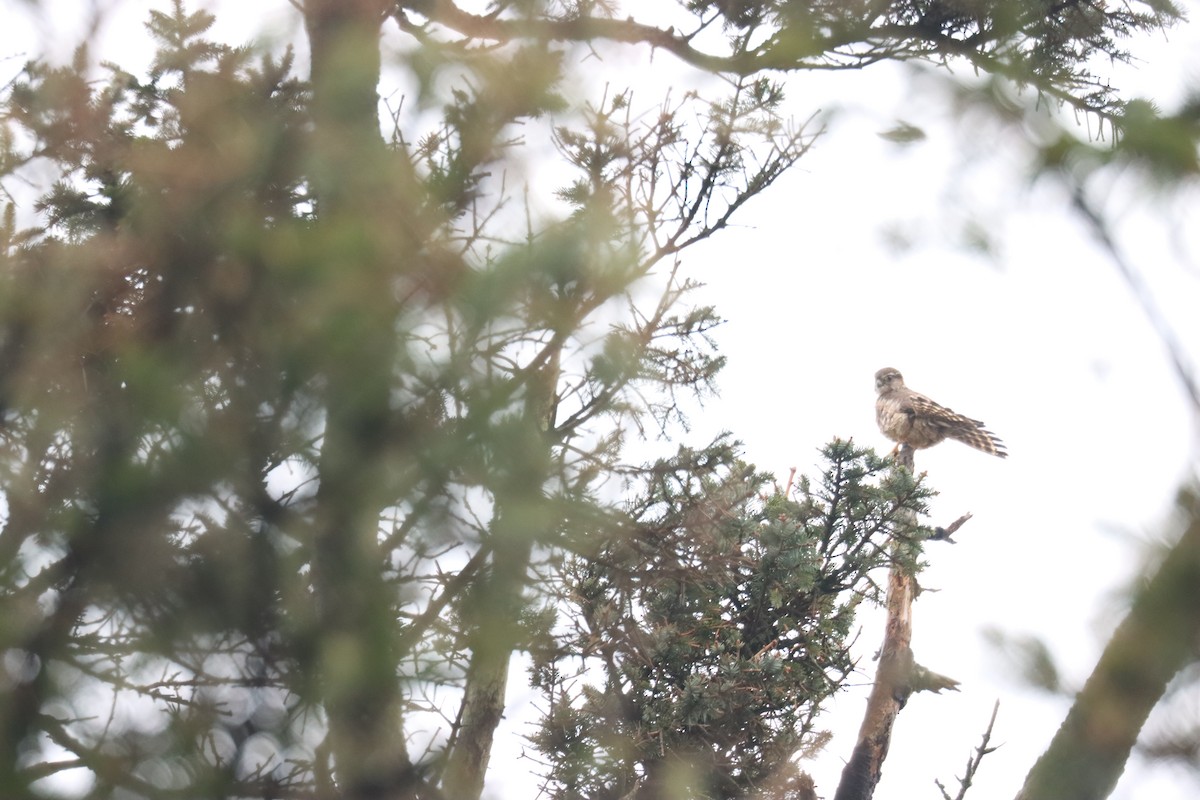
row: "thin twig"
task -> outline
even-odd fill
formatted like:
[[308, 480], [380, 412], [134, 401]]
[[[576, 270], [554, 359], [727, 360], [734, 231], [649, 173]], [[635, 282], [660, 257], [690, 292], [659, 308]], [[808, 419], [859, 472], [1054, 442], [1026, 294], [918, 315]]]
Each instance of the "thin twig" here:
[[958, 779], [960, 787], [956, 796], [952, 799], [939, 779], [934, 781], [941, 793], [944, 800], [964, 800], [967, 790], [972, 784], [977, 771], [984, 757], [998, 748], [989, 746], [999, 707], [999, 701], [997, 698], [988, 725], [984, 733], [980, 744], [969, 758], [964, 776]]

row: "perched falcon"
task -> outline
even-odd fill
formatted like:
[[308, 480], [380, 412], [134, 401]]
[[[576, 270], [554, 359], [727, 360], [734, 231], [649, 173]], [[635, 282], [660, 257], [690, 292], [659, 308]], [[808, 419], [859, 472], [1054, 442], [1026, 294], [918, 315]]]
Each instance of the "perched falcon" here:
[[963, 416], [908, 388], [900, 372], [892, 368], [884, 368], [875, 373], [875, 383], [877, 392], [876, 413], [878, 425], [885, 436], [914, 450], [928, 448], [948, 438], [955, 439], [977, 449], [1003, 458], [1007, 456], [1004, 444], [992, 433], [985, 428], [983, 422]]

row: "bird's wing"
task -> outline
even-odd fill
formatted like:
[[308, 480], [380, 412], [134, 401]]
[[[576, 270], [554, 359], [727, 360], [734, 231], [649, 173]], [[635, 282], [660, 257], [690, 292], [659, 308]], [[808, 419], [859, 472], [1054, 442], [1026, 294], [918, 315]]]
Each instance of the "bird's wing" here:
[[943, 406], [923, 395], [913, 392], [910, 397], [910, 401], [913, 411], [928, 419], [941, 421], [946, 423], [957, 424], [969, 423], [980, 427], [984, 424], [980, 421], [969, 418], [955, 412], [950, 408]]
[[1005, 444], [985, 426], [984, 422], [961, 415], [948, 408], [941, 405], [922, 395], [914, 394], [911, 399], [913, 410], [929, 423], [939, 428], [947, 435], [977, 449], [1003, 458], [1007, 456]]

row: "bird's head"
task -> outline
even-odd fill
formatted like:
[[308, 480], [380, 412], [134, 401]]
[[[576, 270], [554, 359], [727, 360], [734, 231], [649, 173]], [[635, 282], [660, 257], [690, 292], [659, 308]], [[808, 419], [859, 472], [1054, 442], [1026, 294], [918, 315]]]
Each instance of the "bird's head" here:
[[904, 386], [903, 378], [900, 372], [893, 368], [888, 367], [878, 370], [875, 374], [875, 384], [877, 393], [881, 393]]

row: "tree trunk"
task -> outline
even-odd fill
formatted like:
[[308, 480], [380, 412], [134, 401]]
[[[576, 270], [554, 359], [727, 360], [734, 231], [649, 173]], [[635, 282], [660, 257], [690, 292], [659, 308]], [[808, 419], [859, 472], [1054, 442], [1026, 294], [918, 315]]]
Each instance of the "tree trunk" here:
[[[896, 718], [911, 694], [910, 676], [913, 668], [913, 655], [910, 647], [912, 631], [912, 604], [915, 598], [916, 584], [914, 576], [898, 562], [889, 571], [885, 636], [880, 652], [876, 678], [868, 703], [855, 748], [843, 771], [834, 800], [870, 800], [881, 776], [883, 763], [887, 755], [893, 726]], [[904, 449], [897, 458], [908, 457], [898, 463], [912, 471], [912, 451]]]
[[[378, 86], [381, 69], [379, 42], [381, 28], [389, 3], [384, 0], [305, 0], [305, 22], [310, 48], [314, 117], [326, 127], [318, 135], [347, 134], [364, 141], [373, 139], [380, 144], [378, 109]], [[356, 152], [332, 150], [330, 156], [339, 154], [347, 161], [355, 161]]]
[[[503, 717], [510, 659], [519, 641], [518, 615], [531, 553], [531, 542], [526, 532], [524, 544], [510, 541], [494, 555], [492, 574], [483, 592], [487, 599], [470, 637], [471, 650], [462, 706], [442, 785], [446, 797], [458, 800], [477, 800], [481, 796], [496, 729]], [[495, 528], [504, 528], [502, 520]]]
[[[377, 87], [380, 75], [379, 35], [387, 3], [380, 0], [305, 0], [305, 21], [310, 43], [313, 129], [308, 167], [317, 210], [314, 244], [324, 262], [320, 291], [335, 292], [341, 303], [320, 320], [323, 362], [312, 366], [328, 377], [323, 388], [325, 420], [313, 532], [313, 560], [315, 647], [312, 667], [319, 682], [328, 723], [327, 745], [338, 797], [348, 800], [398, 800], [429, 795], [409, 759], [404, 740], [402, 700], [397, 676], [398, 650], [395, 594], [384, 573], [388, 560], [380, 545], [379, 522], [382, 509], [390, 503], [388, 453], [403, 446], [403, 426], [390, 405], [398, 347], [390, 280], [396, 269], [396, 243], [380, 235], [378, 221], [381, 206], [393, 206], [401, 193], [387, 183], [389, 157], [379, 131]], [[391, 211], [402, 217], [403, 207]]]
[[[856, 745], [843, 771], [834, 800], [870, 800], [881, 777], [883, 763], [888, 753], [893, 726], [900, 711], [914, 691], [939, 691], [958, 686], [956, 681], [929, 671], [915, 664], [911, 648], [912, 622], [912, 607], [917, 591], [916, 578], [905, 565], [913, 559], [897, 558], [889, 572], [885, 637], [880, 652], [876, 678], [867, 706]], [[896, 454], [896, 466], [913, 472], [913, 450], [903, 445]], [[966, 514], [942, 532], [947, 538], [971, 517]], [[913, 545], [905, 541], [893, 541], [893, 553]], [[910, 529], [915, 530], [917, 525], [916, 515], [905, 511]]]
[[549, 462], [549, 449], [555, 420], [562, 342], [558, 337], [546, 349], [540, 366], [527, 375], [526, 421], [535, 456], [526, 469], [515, 465], [508, 486], [497, 490], [496, 511], [492, 526], [492, 570], [475, 599], [472, 626], [468, 639], [470, 653], [464, 697], [442, 784], [446, 798], [457, 800], [477, 800], [481, 796], [495, 733], [503, 715], [510, 660], [523, 639], [520, 617], [535, 539], [545, 538], [543, 485]]

